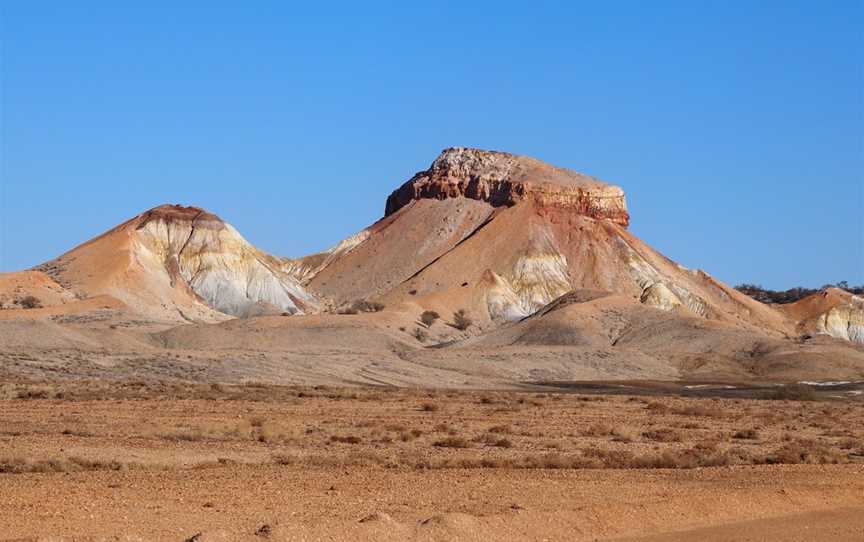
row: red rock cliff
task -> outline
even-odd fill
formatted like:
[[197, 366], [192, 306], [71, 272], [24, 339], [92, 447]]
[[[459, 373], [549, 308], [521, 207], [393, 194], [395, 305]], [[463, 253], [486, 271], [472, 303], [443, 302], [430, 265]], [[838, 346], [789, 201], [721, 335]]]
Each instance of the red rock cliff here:
[[627, 227], [629, 220], [623, 190], [594, 178], [569, 170], [555, 167], [535, 159], [502, 152], [465, 148], [448, 148], [443, 151], [428, 170], [418, 173], [388, 197], [385, 210], [386, 217], [414, 200], [425, 198], [438, 199], [462, 197], [486, 201], [495, 206], [510, 206], [524, 200], [531, 200], [541, 205], [570, 209], [575, 213], [599, 219], [606, 219]]

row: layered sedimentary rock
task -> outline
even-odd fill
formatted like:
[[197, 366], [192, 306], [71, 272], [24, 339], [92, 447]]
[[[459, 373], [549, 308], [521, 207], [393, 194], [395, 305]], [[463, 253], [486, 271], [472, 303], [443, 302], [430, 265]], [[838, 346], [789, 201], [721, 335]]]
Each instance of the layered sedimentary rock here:
[[442, 152], [428, 170], [418, 173], [388, 197], [385, 208], [385, 215], [391, 215], [414, 200], [426, 198], [439, 199], [462, 197], [484, 201], [494, 206], [511, 206], [527, 199], [543, 206], [566, 208], [571, 212], [598, 219], [607, 219], [626, 227], [629, 221], [624, 194], [620, 188], [576, 172], [552, 166], [532, 158], [500, 152], [466, 148], [449, 148]]
[[199, 208], [164, 205], [145, 212], [38, 268], [79, 299], [107, 296], [117, 299], [138, 314], [158, 320], [195, 321], [218, 321], [229, 316], [247, 316], [271, 312], [296, 314], [318, 310], [318, 300], [301, 286], [296, 278], [282, 270], [282, 262], [251, 245], [233, 227], [216, 216]]
[[501, 152], [462, 148], [445, 149], [427, 169], [413, 176], [387, 198], [385, 217], [362, 232], [361, 237], [345, 240], [349, 250], [335, 250], [290, 264], [311, 290], [342, 303], [363, 297], [376, 297], [388, 303], [410, 302], [430, 296], [439, 308], [446, 299], [450, 310], [467, 306], [495, 324], [526, 318], [565, 293], [578, 289], [613, 292], [651, 308], [747, 326], [764, 327], [782, 335], [789, 325], [782, 315], [720, 283], [703, 272], [688, 270], [656, 252], [626, 230], [629, 220], [623, 190], [597, 179], [530, 158]]
[[833, 337], [864, 345], [864, 298], [856, 296], [851, 296], [848, 301], [838, 304], [819, 316], [816, 321], [816, 328], [818, 332], [825, 333]]
[[644, 304], [663, 310], [670, 311], [682, 306], [683, 304], [678, 296], [673, 292], [662, 282], [655, 282], [645, 289], [640, 297], [640, 301]]
[[279, 260], [264, 253], [247, 242], [234, 227], [212, 214], [197, 208], [165, 205], [142, 214], [135, 229], [140, 239], [140, 251], [164, 264], [171, 278], [172, 285], [182, 280], [211, 307], [221, 312], [236, 316], [245, 316], [268, 307], [293, 314], [304, 312], [317, 305], [315, 298], [305, 291], [295, 279], [283, 271]]
[[849, 292], [836, 288], [827, 288], [803, 298], [793, 303], [777, 305], [779, 310], [797, 323], [797, 333], [805, 335], [822, 334], [855, 343], [864, 344], [864, 299]]

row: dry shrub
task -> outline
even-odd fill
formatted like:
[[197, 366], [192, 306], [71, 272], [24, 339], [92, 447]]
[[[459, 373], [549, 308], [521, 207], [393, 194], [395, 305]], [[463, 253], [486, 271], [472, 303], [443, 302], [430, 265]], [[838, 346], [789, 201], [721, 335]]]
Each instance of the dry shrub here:
[[33, 295], [28, 295], [19, 300], [20, 306], [25, 309], [33, 309], [42, 307], [41, 301]]
[[649, 402], [645, 407], [650, 413], [659, 414], [664, 414], [669, 412], [670, 408], [666, 405], [662, 403], [656, 402]]
[[738, 439], [755, 440], [759, 438], [758, 432], [754, 429], [749, 429], [736, 431], [733, 435], [733, 439]]
[[683, 407], [672, 409], [672, 413], [677, 415], [686, 416], [703, 417], [720, 418], [724, 416], [724, 414], [719, 408], [712, 408], [701, 405], [691, 405]]
[[446, 433], [452, 435], [458, 434], [457, 433], [456, 429], [448, 423], [437, 423], [433, 428], [433, 432]]
[[464, 438], [456, 436], [451, 436], [446, 438], [435, 441], [432, 445], [436, 447], [457, 448], [466, 448], [470, 447], [470, 443]]
[[588, 437], [600, 437], [613, 436], [615, 435], [614, 430], [612, 427], [606, 424], [597, 422], [591, 425], [584, 429], [580, 430], [580, 435]]
[[581, 451], [585, 462], [591, 468], [616, 468], [620, 469], [627, 468], [631, 468], [634, 460], [634, 456], [632, 452], [628, 450], [613, 450], [594, 448], [589, 448]]
[[340, 309], [338, 314], [357, 314], [360, 312], [378, 312], [384, 309], [385, 305], [379, 302], [364, 300], [357, 300], [350, 305], [349, 307]]
[[36, 399], [49, 399], [52, 395], [49, 390], [43, 389], [35, 389], [30, 388], [19, 391], [16, 396], [19, 399], [25, 399], [29, 400]]
[[649, 440], [659, 442], [681, 442], [682, 438], [681, 434], [673, 429], [669, 428], [661, 428], [643, 432], [642, 436]]
[[855, 438], [849, 438], [845, 439], [839, 443], [839, 448], [847, 450], [864, 449], [864, 444], [862, 441]]
[[489, 428], [488, 431], [489, 433], [502, 434], [508, 434], [508, 435], [513, 433], [512, 428], [508, 425], [498, 425]]
[[440, 318], [440, 314], [432, 310], [428, 310], [423, 312], [420, 316], [420, 320], [427, 328], [431, 326], [434, 322]]
[[63, 458], [34, 460], [19, 457], [9, 458], [0, 458], [0, 473], [9, 473], [13, 474], [28, 473], [75, 472], [102, 470], [123, 470], [133, 465], [113, 460], [93, 460], [72, 456]]
[[414, 338], [418, 340], [420, 342], [426, 342], [428, 339], [428, 333], [424, 330], [419, 328], [415, 328], [412, 334], [413, 334]]
[[638, 439], [639, 433], [634, 429], [629, 427], [623, 426], [613, 428], [612, 433], [612, 441], [624, 443], [629, 443], [634, 441]]
[[84, 430], [71, 429], [67, 428], [60, 432], [62, 435], [88, 438], [94, 436], [94, 433]]
[[453, 313], [453, 327], [463, 331], [468, 329], [473, 324], [473, 320], [469, 316], [465, 309], [460, 309]]
[[362, 439], [356, 436], [352, 435], [343, 436], [341, 435], [334, 435], [329, 438], [331, 442], [351, 444], [358, 444], [362, 442]]
[[278, 429], [273, 424], [266, 423], [257, 428], [257, 431], [253, 431], [253, 435], [258, 442], [273, 444], [274, 443], [284, 443], [293, 440], [291, 436]]
[[399, 466], [387, 458], [372, 452], [357, 450], [348, 455], [320, 454], [312, 454], [301, 452], [295, 452], [275, 454], [270, 457], [273, 464], [291, 466], [338, 468], [353, 466], [381, 466], [391, 468]]
[[679, 427], [683, 429], [701, 429], [701, 427], [699, 424], [692, 422], [684, 422], [677, 425], [677, 427]]
[[637, 468], [652, 468], [685, 469], [701, 467], [712, 467], [729, 465], [732, 461], [729, 455], [710, 446], [697, 446], [691, 449], [679, 450], [668, 450], [653, 456], [635, 458], [632, 467]]
[[513, 445], [510, 440], [491, 433], [487, 433], [477, 437], [475, 440], [489, 446], [505, 448], [511, 448]]
[[186, 429], [176, 432], [159, 434], [158, 437], [164, 440], [175, 441], [181, 441], [192, 442], [207, 440], [209, 436], [199, 429]]
[[830, 447], [818, 441], [807, 439], [801, 439], [788, 443], [776, 450], [771, 454], [765, 457], [764, 462], [771, 464], [827, 464], [844, 463], [848, 461], [848, 457], [838, 450]]
[[769, 398], [773, 400], [809, 401], [815, 400], [818, 398], [813, 388], [804, 384], [788, 384], [775, 389]]
[[421, 430], [414, 429], [410, 431], [402, 432], [399, 437], [402, 442], [409, 442], [414, 440], [423, 434]]
[[597, 465], [589, 459], [578, 456], [567, 455], [567, 456], [556, 453], [548, 453], [550, 454], [525, 456], [514, 464], [519, 468], [548, 469], [568, 469], [589, 468], [594, 467]]
[[157, 434], [156, 436], [165, 440], [193, 442], [208, 440], [222, 441], [231, 440], [250, 440], [265, 443], [283, 442], [291, 439], [289, 436], [280, 431], [272, 424], [261, 419], [254, 418], [250, 420], [241, 420], [233, 425], [215, 424], [204, 424], [199, 426], [182, 428], [173, 432]]
[[421, 404], [420, 409], [421, 411], [428, 412], [433, 412], [438, 411], [440, 407], [437, 404], [433, 403], [426, 402], [426, 403]]

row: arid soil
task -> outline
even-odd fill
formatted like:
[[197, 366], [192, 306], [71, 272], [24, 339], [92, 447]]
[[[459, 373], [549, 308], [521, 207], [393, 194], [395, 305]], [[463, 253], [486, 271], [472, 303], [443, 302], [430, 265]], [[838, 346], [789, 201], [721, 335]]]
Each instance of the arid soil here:
[[290, 387], [141, 381], [9, 382], [0, 385], [0, 540], [38, 540], [383, 540], [593, 540], [597, 539], [700, 540], [861, 540], [864, 520], [864, 403], [855, 397], [822, 399], [803, 390], [769, 399], [696, 398], [671, 395], [612, 395], [499, 391], [447, 391], [381, 388]]

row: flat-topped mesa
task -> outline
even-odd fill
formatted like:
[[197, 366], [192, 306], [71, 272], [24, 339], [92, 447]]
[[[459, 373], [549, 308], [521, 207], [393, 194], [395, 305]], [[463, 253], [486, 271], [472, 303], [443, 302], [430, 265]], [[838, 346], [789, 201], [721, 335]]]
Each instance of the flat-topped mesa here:
[[485, 201], [494, 206], [511, 206], [521, 201], [531, 200], [542, 206], [553, 206], [569, 209], [578, 214], [598, 219], [606, 219], [626, 227], [630, 223], [622, 188], [607, 184], [595, 178], [570, 170], [553, 166], [532, 158], [502, 152], [457, 147], [444, 150], [427, 170], [418, 173], [389, 196], [386, 203], [385, 216], [391, 215], [415, 199], [440, 199], [462, 197]]

